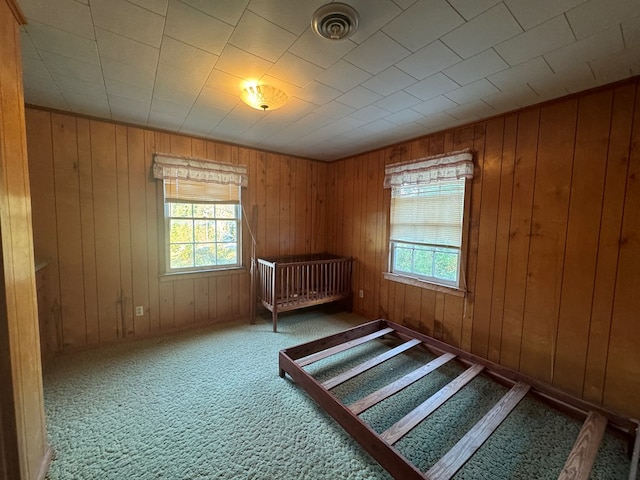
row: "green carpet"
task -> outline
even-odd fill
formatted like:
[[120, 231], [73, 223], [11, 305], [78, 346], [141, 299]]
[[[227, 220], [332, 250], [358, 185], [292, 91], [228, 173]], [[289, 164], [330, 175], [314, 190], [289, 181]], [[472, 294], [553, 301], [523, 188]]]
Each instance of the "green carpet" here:
[[[56, 452], [47, 478], [51, 480], [242, 479], [389, 479], [389, 475], [291, 380], [278, 378], [277, 351], [363, 323], [362, 317], [326, 309], [317, 309], [281, 316], [278, 333], [273, 333], [267, 316], [259, 318], [257, 325], [227, 324], [166, 337], [128, 342], [95, 350], [58, 356], [44, 374], [45, 400], [49, 441]], [[472, 460], [455, 477], [462, 479], [556, 479], [581, 425], [526, 398]], [[456, 441], [506, 390], [480, 376], [449, 402], [453, 408], [440, 409], [396, 445], [400, 450], [424, 471]], [[400, 409], [408, 411], [455, 376], [461, 369], [452, 362], [361, 416], [378, 431], [383, 431], [400, 417]], [[413, 348], [408, 355], [403, 355], [334, 389], [337, 396], [347, 402], [361, 397], [420, 365], [430, 356]], [[592, 478], [619, 479], [629, 474], [624, 442], [608, 434], [600, 450]], [[386, 349], [391, 342], [374, 342], [308, 367], [319, 378], [327, 378]]]

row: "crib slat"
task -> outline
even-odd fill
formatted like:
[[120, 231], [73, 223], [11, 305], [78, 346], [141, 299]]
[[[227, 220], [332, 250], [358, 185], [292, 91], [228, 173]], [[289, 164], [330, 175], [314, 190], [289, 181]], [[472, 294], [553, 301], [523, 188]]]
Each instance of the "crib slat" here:
[[414, 383], [446, 363], [456, 356], [450, 353], [446, 353], [388, 385], [351, 404], [348, 408], [356, 415], [363, 412], [372, 406], [391, 396]]

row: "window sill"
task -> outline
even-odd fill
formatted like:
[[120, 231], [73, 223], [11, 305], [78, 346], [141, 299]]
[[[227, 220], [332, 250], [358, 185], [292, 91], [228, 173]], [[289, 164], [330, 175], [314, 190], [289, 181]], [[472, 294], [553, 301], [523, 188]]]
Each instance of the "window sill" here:
[[245, 266], [233, 267], [224, 269], [206, 270], [182, 272], [173, 272], [161, 274], [159, 276], [159, 281], [172, 281], [186, 279], [204, 278], [213, 277], [235, 275], [245, 273], [249, 270]]
[[456, 296], [462, 297], [466, 297], [466, 290], [462, 290], [454, 287], [432, 283], [419, 279], [387, 272], [383, 272], [383, 277], [387, 280], [410, 285], [422, 288], [436, 291]]

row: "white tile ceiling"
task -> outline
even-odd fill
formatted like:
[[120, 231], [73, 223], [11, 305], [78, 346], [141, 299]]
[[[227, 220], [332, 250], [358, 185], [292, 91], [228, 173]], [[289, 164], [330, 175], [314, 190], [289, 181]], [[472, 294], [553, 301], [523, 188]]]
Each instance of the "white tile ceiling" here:
[[[350, 39], [336, 42], [318, 38], [309, 27], [312, 13], [329, 0], [18, 0], [28, 20], [22, 34], [25, 98], [29, 104], [173, 131], [305, 157], [329, 161], [640, 74], [640, 0], [342, 0], [360, 11], [360, 28]], [[284, 89], [291, 98], [281, 109], [266, 112], [254, 110], [240, 100], [241, 85], [248, 80], [260, 80]]]

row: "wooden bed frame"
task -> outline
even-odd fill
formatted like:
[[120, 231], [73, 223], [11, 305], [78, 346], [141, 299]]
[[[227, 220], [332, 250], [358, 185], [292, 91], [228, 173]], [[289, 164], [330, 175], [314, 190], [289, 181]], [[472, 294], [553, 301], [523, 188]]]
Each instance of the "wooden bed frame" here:
[[314, 254], [283, 256], [257, 259], [257, 295], [262, 305], [272, 312], [273, 332], [277, 331], [278, 313], [336, 301], [344, 300], [350, 303], [352, 296], [351, 278], [352, 268], [352, 258], [323, 253]]
[[[376, 320], [337, 334], [279, 351], [279, 375], [284, 378], [287, 373], [300, 386], [356, 440], [383, 467], [396, 479], [450, 479], [462, 467], [489, 437], [526, 394], [534, 395], [568, 414], [585, 420], [572, 450], [558, 479], [588, 479], [604, 432], [607, 427], [624, 436], [628, 440], [632, 455], [628, 480], [636, 480], [640, 450], [640, 431], [638, 421], [623, 417], [560, 391], [548, 385], [394, 323], [384, 320]], [[450, 450], [425, 473], [418, 469], [393, 446], [396, 442], [461, 389], [464, 385], [481, 372], [511, 389], [507, 394]], [[360, 413], [403, 389], [454, 358], [468, 368], [463, 373], [383, 433], [378, 434], [359, 417]], [[420, 368], [348, 406], [340, 402], [330, 391], [334, 387], [413, 347], [422, 347], [439, 356]], [[321, 383], [305, 371], [304, 367], [335, 354], [380, 338], [389, 334], [402, 341], [400, 345], [337, 376]]]

